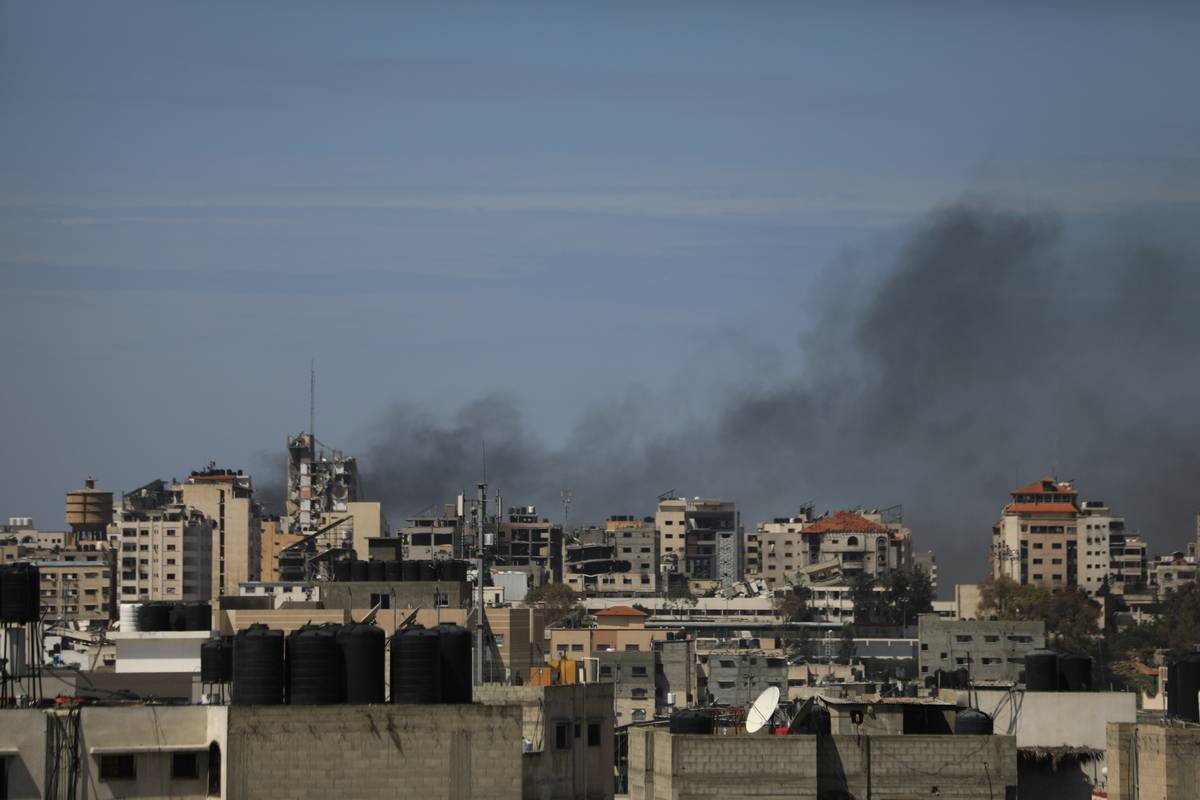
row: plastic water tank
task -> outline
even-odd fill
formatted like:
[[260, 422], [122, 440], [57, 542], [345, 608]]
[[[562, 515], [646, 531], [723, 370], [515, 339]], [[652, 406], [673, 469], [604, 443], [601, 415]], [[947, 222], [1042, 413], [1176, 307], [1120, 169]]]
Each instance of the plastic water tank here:
[[368, 562], [357, 559], [351, 562], [351, 580], [357, 582], [361, 582], [369, 580], [369, 571]]
[[1049, 650], [1032, 650], [1027, 652], [1024, 659], [1025, 668], [1026, 691], [1049, 692], [1058, 691], [1058, 654]]
[[201, 680], [205, 683], [224, 683], [232, 680], [232, 643], [226, 639], [216, 638], [203, 642], [201, 646]]
[[1058, 662], [1060, 690], [1070, 692], [1079, 692], [1092, 691], [1092, 659], [1087, 656], [1075, 654], [1064, 654], [1059, 657]]
[[914, 698], [918, 697], [919, 689], [918, 684], [914, 682], [910, 682], [904, 685], [904, 696], [910, 698]]
[[680, 709], [672, 712], [669, 721], [669, 731], [673, 734], [711, 734], [713, 730], [713, 717], [707, 709]]
[[172, 630], [172, 618], [173, 604], [162, 602], [153, 602], [142, 605], [138, 625], [139, 631], [152, 632], [159, 632]]
[[1176, 708], [1175, 715], [1180, 719], [1192, 722], [1200, 722], [1200, 707], [1198, 707], [1198, 692], [1200, 692], [1200, 654], [1192, 654], [1179, 659], [1169, 672], [1170, 684], [1176, 696]]
[[352, 561], [347, 559], [341, 559], [333, 562], [332, 567], [332, 579], [336, 582], [349, 582], [352, 578]]
[[284, 637], [282, 631], [269, 629], [266, 625], [255, 624], [237, 634], [233, 642], [232, 703], [236, 705], [281, 705], [284, 699]]
[[448, 563], [445, 580], [455, 582], [462, 582], [467, 579], [468, 563], [463, 560], [454, 560], [446, 563]]
[[414, 582], [421, 580], [421, 569], [420, 562], [413, 560], [406, 560], [402, 562], [402, 580], [408, 582]]
[[397, 704], [435, 704], [441, 702], [440, 634], [435, 630], [427, 629], [420, 625], [414, 625], [397, 634], [392, 638], [390, 679], [391, 689], [391, 702]]
[[419, 581], [433, 581], [437, 579], [437, 572], [435, 562], [426, 560], [419, 562], [420, 570]]
[[344, 679], [344, 699], [347, 703], [372, 704], [385, 702], [384, 667], [385, 635], [381, 629], [369, 624], [359, 624], [344, 625], [337, 633], [336, 639], [342, 659], [342, 672]]
[[959, 735], [991, 735], [993, 731], [993, 719], [984, 712], [974, 709], [964, 709], [955, 715], [954, 734]]
[[138, 630], [138, 622], [141, 606], [141, 604], [133, 603], [124, 603], [120, 605], [119, 614], [120, 630], [124, 632], [133, 632]]
[[403, 570], [401, 561], [391, 560], [384, 562], [385, 570], [385, 579], [390, 582], [399, 582], [403, 580]]
[[4, 575], [0, 582], [0, 620], [13, 623], [28, 623], [37, 621], [40, 613], [40, 575], [37, 567], [30, 564], [22, 563], [8, 566], [4, 571]]
[[470, 633], [465, 627], [455, 624], [443, 623], [435, 627], [441, 638], [440, 647], [441, 681], [441, 703], [472, 703], [472, 638]]
[[384, 561], [372, 559], [368, 563], [368, 580], [375, 582], [382, 582], [386, 580], [386, 566]]
[[336, 640], [338, 626], [316, 625], [305, 625], [291, 633], [287, 639], [287, 692], [289, 705], [320, 705], [341, 703], [344, 697], [345, 680], [342, 671], [342, 656]]

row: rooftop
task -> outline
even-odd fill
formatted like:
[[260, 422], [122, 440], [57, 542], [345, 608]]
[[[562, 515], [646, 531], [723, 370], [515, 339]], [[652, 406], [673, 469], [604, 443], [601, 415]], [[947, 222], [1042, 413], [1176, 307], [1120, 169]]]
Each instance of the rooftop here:
[[637, 609], [623, 605], [615, 605], [600, 611], [595, 612], [594, 616], [621, 617], [648, 617], [649, 615]]
[[869, 520], [857, 513], [848, 511], [838, 511], [829, 516], [820, 519], [802, 530], [804, 534], [831, 532], [878, 533], [891, 533], [890, 529], [883, 525]]

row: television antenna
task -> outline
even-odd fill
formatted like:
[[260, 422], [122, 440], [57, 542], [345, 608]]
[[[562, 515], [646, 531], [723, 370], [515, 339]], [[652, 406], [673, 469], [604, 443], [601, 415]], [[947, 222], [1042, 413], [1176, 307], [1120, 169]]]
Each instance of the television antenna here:
[[755, 733], [771, 722], [778, 709], [780, 694], [779, 688], [775, 686], [768, 686], [758, 697], [751, 706], [746, 716], [746, 731], [751, 734]]

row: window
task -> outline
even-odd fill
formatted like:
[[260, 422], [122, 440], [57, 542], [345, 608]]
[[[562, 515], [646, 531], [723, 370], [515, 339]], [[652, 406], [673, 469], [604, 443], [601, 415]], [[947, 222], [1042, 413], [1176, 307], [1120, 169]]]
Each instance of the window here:
[[600, 746], [601, 732], [601, 722], [589, 722], [587, 728], [587, 746], [592, 747]]
[[136, 767], [135, 756], [131, 754], [115, 754], [113, 755], [101, 755], [100, 760], [100, 777], [101, 781], [116, 780], [132, 780], [136, 778]]
[[999, 641], [999, 635], [985, 635], [984, 640], [989, 643], [994, 643]]
[[733, 660], [723, 659], [719, 661], [720, 667], [730, 669], [736, 667], [736, 663]]
[[570, 645], [571, 652], [583, 652], [584, 648], [582, 643], [574, 643]]
[[505, 635], [502, 633], [493, 634], [493, 641], [497, 647], [503, 647], [504, 645]]
[[920, 650], [923, 651], [928, 651], [928, 644], [923, 642], [920, 646]]
[[555, 749], [562, 750], [569, 749], [571, 745], [570, 740], [570, 725], [566, 722], [557, 722], [555, 725]]
[[645, 688], [638, 687], [631, 690], [631, 694], [632, 698], [637, 699], [645, 699], [647, 696], [647, 692]]
[[632, 719], [635, 721], [644, 721], [646, 718], [646, 711], [643, 709], [635, 709], [632, 713]]
[[640, 650], [640, 646], [634, 642], [630, 644], [626, 644], [625, 651], [630, 652], [636, 652]]
[[647, 669], [644, 665], [642, 666], [633, 666], [631, 669], [631, 675], [634, 677], [647, 677]]
[[719, 680], [717, 683], [718, 687], [722, 689], [730, 689], [734, 688], [734, 681], [730, 680]]
[[972, 635], [961, 635], [955, 635], [956, 642], [961, 643], [968, 643], [972, 641]]
[[177, 752], [172, 754], [171, 769], [171, 776], [173, 780], [196, 780], [199, 776], [198, 761], [197, 754], [193, 752]]
[[390, 609], [391, 597], [390, 593], [371, 593], [369, 603], [372, 608], [377, 605], [382, 609]]

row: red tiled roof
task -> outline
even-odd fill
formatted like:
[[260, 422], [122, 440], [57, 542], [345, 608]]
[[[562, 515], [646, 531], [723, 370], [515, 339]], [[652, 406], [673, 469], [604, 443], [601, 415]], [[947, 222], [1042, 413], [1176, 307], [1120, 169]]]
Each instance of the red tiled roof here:
[[847, 511], [838, 511], [831, 515], [820, 519], [801, 530], [801, 534], [834, 532], [875, 533], [890, 533], [890, 529], [883, 525], [871, 521], [856, 513]]
[[1028, 503], [1018, 503], [1014, 502], [1007, 505], [1004, 509], [1005, 513], [1065, 513], [1076, 514], [1079, 510], [1072, 502]]
[[649, 615], [637, 609], [628, 606], [620, 605], [616, 605], [597, 612], [593, 616], [648, 617]]
[[1010, 494], [1014, 495], [1033, 494], [1054, 494], [1066, 496], [1075, 496], [1079, 493], [1072, 488], [1060, 485], [1055, 479], [1048, 477], [1039, 481], [1018, 489], [1013, 490]]

